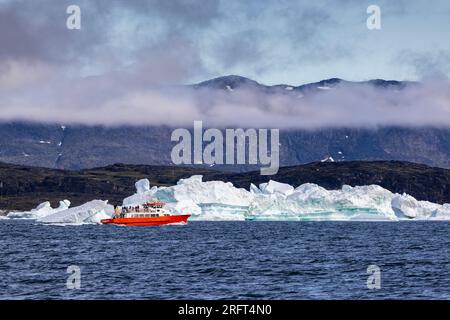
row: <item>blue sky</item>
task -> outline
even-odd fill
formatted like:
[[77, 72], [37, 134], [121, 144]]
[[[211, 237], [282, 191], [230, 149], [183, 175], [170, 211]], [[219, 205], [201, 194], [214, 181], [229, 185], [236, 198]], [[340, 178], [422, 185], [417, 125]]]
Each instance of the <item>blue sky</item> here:
[[[207, 59], [211, 60], [210, 69], [218, 73], [231, 73], [242, 74], [269, 83], [304, 83], [332, 77], [338, 77], [350, 80], [365, 80], [373, 78], [406, 79], [418, 79], [438, 73], [449, 74], [450, 42], [445, 40], [450, 29], [450, 1], [403, 1], [399, 0], [381, 1], [343, 1], [260, 1], [253, 5], [239, 5], [234, 2], [221, 7], [226, 14], [215, 23], [211, 37], [204, 40], [209, 43], [221, 38], [230, 41], [230, 48], [237, 47], [231, 52], [226, 51], [228, 60], [220, 56], [204, 55]], [[366, 10], [369, 4], [376, 4], [381, 8], [382, 30], [368, 30], [366, 26], [367, 15]], [[248, 37], [247, 45], [235, 43], [240, 41], [227, 38], [235, 33], [238, 39], [240, 33]], [[235, 59], [237, 53], [242, 53], [242, 59]], [[253, 51], [255, 59], [250, 58]], [[217, 45], [216, 41], [211, 47]]]

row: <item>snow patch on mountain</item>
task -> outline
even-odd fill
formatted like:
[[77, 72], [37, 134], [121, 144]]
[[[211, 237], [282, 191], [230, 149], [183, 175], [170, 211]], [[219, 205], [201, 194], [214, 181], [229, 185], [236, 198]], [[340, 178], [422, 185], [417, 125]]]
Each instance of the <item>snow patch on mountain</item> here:
[[329, 156], [325, 157], [325, 158], [320, 161], [322, 162], [335, 162], [335, 160], [332, 156]]

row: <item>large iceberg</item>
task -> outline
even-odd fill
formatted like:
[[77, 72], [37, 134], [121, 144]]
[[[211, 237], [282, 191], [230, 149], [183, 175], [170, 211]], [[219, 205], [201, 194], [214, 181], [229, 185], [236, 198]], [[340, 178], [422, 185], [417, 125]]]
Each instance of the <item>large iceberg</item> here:
[[393, 194], [387, 190], [375, 185], [354, 187], [344, 185], [341, 190], [327, 190], [315, 184], [306, 183], [296, 188], [292, 192], [286, 193], [275, 192], [268, 194], [262, 192], [265, 186], [260, 186], [261, 193], [257, 194], [255, 199], [249, 208], [247, 219], [256, 220], [348, 220], [361, 218], [366, 220], [368, 216], [372, 220], [377, 217], [381, 220], [396, 220], [396, 217], [391, 207], [391, 201]]
[[345, 184], [340, 190], [328, 190], [313, 183], [305, 183], [295, 188], [291, 185], [271, 180], [258, 186], [251, 184], [249, 190], [234, 187], [232, 183], [219, 181], [203, 181], [200, 175], [180, 180], [176, 185], [168, 187], [151, 187], [147, 179], [140, 180], [136, 184], [137, 193], [125, 199], [122, 204], [126, 206], [136, 205], [156, 198], [167, 203], [167, 208], [176, 213], [188, 213], [192, 215], [191, 220], [341, 220], [361, 220], [390, 221], [413, 219], [418, 220], [450, 220], [450, 204], [441, 205], [425, 201], [419, 201], [409, 195], [403, 194], [396, 194], [377, 185], [360, 186], [352, 187]]
[[[123, 200], [123, 206], [132, 206], [141, 204], [155, 198], [167, 203], [167, 207], [174, 213], [187, 213], [192, 215], [191, 219], [208, 220], [244, 220], [250, 204], [253, 198], [253, 194], [246, 190], [241, 188], [235, 188], [232, 183], [219, 181], [214, 181], [202, 182], [202, 175], [196, 175], [186, 179], [180, 179], [176, 185], [168, 187], [151, 187], [147, 179], [140, 180], [136, 184], [137, 193]], [[145, 189], [139, 188], [143, 185], [147, 185]]]
[[[151, 187], [148, 179], [141, 179], [135, 183], [136, 193], [123, 200], [123, 206], [135, 206], [156, 199], [166, 203], [166, 209], [174, 213], [191, 214], [191, 220], [274, 220], [278, 221], [329, 220], [352, 221], [356, 220], [373, 221], [421, 220], [450, 220], [450, 204], [441, 205], [425, 201], [419, 201], [407, 194], [396, 194], [377, 185], [358, 186], [352, 187], [345, 184], [340, 190], [328, 190], [313, 183], [306, 183], [297, 187], [271, 180], [258, 186], [251, 184], [249, 190], [234, 187], [232, 183], [219, 181], [203, 181], [202, 176], [198, 175], [185, 179], [180, 179], [176, 185], [167, 187]], [[47, 201], [31, 211], [18, 213], [10, 213], [7, 218], [28, 218], [47, 223], [69, 223], [73, 224], [96, 223], [113, 215], [113, 206], [102, 200], [94, 200], [77, 207], [69, 208], [70, 202], [64, 199], [58, 208], [53, 209]]]

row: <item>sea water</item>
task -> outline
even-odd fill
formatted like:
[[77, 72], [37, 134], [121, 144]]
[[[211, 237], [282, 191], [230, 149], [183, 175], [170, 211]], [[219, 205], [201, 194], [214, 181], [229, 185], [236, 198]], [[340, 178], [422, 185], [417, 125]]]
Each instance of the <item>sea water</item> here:
[[[415, 221], [393, 222], [269, 222], [265, 221], [213, 222], [194, 221], [182, 226], [144, 227], [125, 227], [98, 225], [66, 226], [45, 225], [30, 221], [0, 220], [0, 299], [387, 299], [450, 299], [450, 222]], [[380, 267], [379, 288], [369, 289], [366, 282], [371, 275], [367, 270], [371, 264]], [[79, 289], [68, 286], [68, 281], [73, 275], [70, 270], [79, 270]]]

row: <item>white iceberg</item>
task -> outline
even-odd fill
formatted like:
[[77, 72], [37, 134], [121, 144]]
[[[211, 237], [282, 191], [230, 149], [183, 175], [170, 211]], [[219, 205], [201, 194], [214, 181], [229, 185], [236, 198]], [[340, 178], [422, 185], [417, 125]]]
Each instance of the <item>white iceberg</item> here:
[[147, 179], [140, 179], [142, 180], [138, 180], [135, 184], [136, 190], [138, 194], [142, 194], [148, 192], [146, 191], [150, 191], [150, 181]]
[[[197, 175], [186, 179], [180, 179], [176, 185], [167, 187], [150, 187], [149, 179], [141, 179], [135, 183], [136, 193], [123, 200], [123, 206], [133, 206], [142, 204], [156, 198], [166, 203], [166, 209], [173, 213], [192, 215], [190, 220], [263, 220], [292, 221], [309, 220], [320, 221], [324, 220], [361, 221], [434, 220], [450, 220], [450, 204], [441, 205], [425, 201], [419, 201], [407, 194], [396, 194], [377, 185], [357, 186], [353, 187], [346, 185], [337, 190], [328, 190], [313, 183], [306, 183], [296, 187], [271, 180], [258, 186], [251, 184], [249, 190], [234, 187], [232, 183], [219, 181], [203, 181], [202, 176]], [[74, 224], [99, 223], [101, 219], [111, 217], [113, 213], [113, 206], [102, 200], [94, 200], [74, 208], [68, 208], [70, 203], [66, 200], [61, 202], [59, 208], [53, 209], [47, 201], [29, 212], [10, 213], [7, 218], [29, 218], [48, 223], [69, 223]]]
[[83, 224], [100, 223], [100, 220], [103, 219], [111, 218], [114, 212], [114, 209], [112, 205], [108, 204], [108, 201], [98, 200], [92, 200], [82, 205], [75, 207], [71, 208], [48, 215], [41, 218], [37, 219], [38, 222], [48, 223], [69, 224]]
[[178, 214], [186, 214], [186, 213], [190, 214], [194, 216], [198, 216], [202, 214], [202, 209], [195, 203], [191, 200], [184, 200], [177, 202], [173, 202], [166, 204], [164, 208], [168, 210], [170, 212]]
[[21, 212], [11, 212], [6, 216], [11, 219], [38, 219], [52, 214], [58, 212], [68, 209], [70, 206], [70, 200], [61, 200], [57, 208], [52, 208], [49, 201], [44, 202], [38, 205], [36, 208], [29, 211]]
[[259, 187], [260, 191], [264, 194], [269, 194], [278, 193], [286, 195], [289, 195], [293, 193], [294, 189], [294, 187], [288, 184], [278, 182], [271, 180], [267, 183], [263, 183], [259, 185]]
[[114, 210], [112, 205], [107, 204], [107, 201], [98, 200], [94, 200], [77, 207], [70, 208], [70, 200], [64, 200], [59, 203], [58, 208], [52, 208], [49, 201], [44, 202], [37, 206], [36, 208], [29, 211], [21, 212], [12, 212], [7, 215], [7, 218], [12, 219], [31, 219], [39, 222], [50, 223], [73, 224], [100, 223], [100, 219], [110, 218], [112, 215]]
[[148, 180], [144, 182], [140, 180], [136, 185], [137, 193], [125, 199], [123, 205], [135, 205], [156, 198], [167, 203], [166, 207], [171, 211], [177, 213], [187, 213], [192, 215], [191, 220], [337, 220], [352, 221], [356, 220], [373, 221], [393, 221], [411, 219], [422, 220], [426, 219], [437, 220], [450, 220], [450, 204], [441, 205], [425, 201], [419, 201], [408, 195], [395, 194], [388, 190], [376, 185], [359, 186], [353, 187], [345, 185], [339, 190], [328, 190], [313, 183], [306, 183], [295, 188], [291, 185], [271, 180], [258, 186], [251, 184], [248, 190], [234, 187], [233, 184], [220, 181], [203, 181], [201, 176], [193, 176], [186, 179], [181, 179], [176, 185], [168, 187], [150, 187]]
[[306, 183], [294, 189], [292, 193], [284, 194], [275, 192], [269, 195], [261, 194], [257, 195], [249, 208], [247, 219], [256, 220], [351, 220], [358, 216], [358, 219], [369, 218], [374, 221], [378, 217], [382, 220], [396, 220], [396, 217], [390, 205], [392, 194], [391, 192], [376, 185], [355, 187], [348, 186], [344, 186], [339, 190], [327, 190], [315, 184]]
[[440, 220], [445, 220], [450, 219], [450, 205], [448, 204], [441, 205], [426, 201], [419, 201], [410, 195], [404, 194], [401, 195], [397, 194], [392, 198], [392, 207], [394, 211], [399, 218], [415, 219]]
[[450, 204], [444, 204], [435, 210], [432, 216], [431, 218], [430, 216], [430, 220], [450, 220]]
[[135, 184], [136, 189], [136, 193], [133, 195], [128, 197], [123, 200], [123, 206], [134, 206], [148, 202], [152, 200], [157, 189], [157, 187], [150, 188], [150, 183], [148, 179], [140, 179], [142, 180], [138, 180]]
[[[232, 183], [219, 181], [214, 181], [202, 182], [202, 175], [196, 175], [186, 179], [180, 179], [176, 185], [168, 187], [155, 187], [149, 188], [150, 185], [147, 179], [140, 180], [136, 185], [137, 193], [123, 200], [123, 206], [132, 206], [142, 204], [155, 198], [166, 203], [166, 208], [175, 213], [187, 213], [192, 215], [190, 220], [244, 220], [250, 204], [254, 196], [247, 190], [240, 188], [235, 188]], [[140, 188], [146, 184], [148, 188]]]

